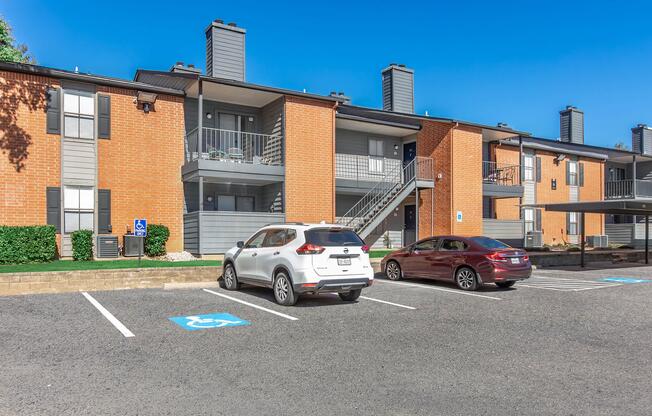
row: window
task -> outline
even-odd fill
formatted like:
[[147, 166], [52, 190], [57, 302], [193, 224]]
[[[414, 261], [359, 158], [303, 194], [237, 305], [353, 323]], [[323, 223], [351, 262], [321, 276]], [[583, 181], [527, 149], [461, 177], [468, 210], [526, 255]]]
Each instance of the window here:
[[578, 173], [577, 162], [571, 161], [569, 163], [569, 185], [573, 186], [577, 186], [579, 182], [578, 181]]
[[568, 232], [569, 235], [578, 235], [579, 233], [578, 219], [579, 215], [578, 214], [574, 212], [570, 212], [569, 214], [568, 212], [568, 223], [569, 227]]
[[431, 251], [435, 249], [438, 243], [438, 239], [430, 239], [432, 240], [428, 240], [420, 242], [416, 244], [415, 243], [414, 250], [417, 251]]
[[383, 148], [383, 140], [379, 139], [369, 139], [369, 173], [383, 173], [384, 169], [383, 157], [384, 153]]
[[523, 209], [524, 229], [525, 234], [527, 234], [535, 231], [534, 210], [535, 209], [529, 208], [525, 208], [527, 209]]
[[277, 230], [268, 230], [266, 236], [262, 245], [262, 247], [279, 247], [285, 244], [286, 229], [279, 229]]
[[235, 196], [231, 195], [217, 195], [217, 211], [236, 211], [236, 200]]
[[267, 234], [267, 230], [264, 230], [259, 232], [249, 239], [246, 243], [244, 247], [245, 248], [260, 248]]
[[64, 136], [73, 138], [94, 139], [94, 121], [95, 107], [93, 94], [80, 92], [67, 92], [64, 93]]
[[254, 197], [250, 196], [237, 196], [236, 199], [236, 209], [237, 211], [246, 212], [251, 212], [255, 211], [254, 206]]
[[66, 186], [64, 189], [64, 233], [71, 233], [78, 230], [86, 229], [89, 230], [94, 230], [94, 192], [93, 188], [77, 187]]
[[353, 231], [349, 229], [331, 228], [315, 228], [317, 229], [312, 229], [305, 232], [307, 243], [323, 246], [362, 246], [365, 244], [358, 235]]
[[530, 155], [526, 155], [525, 157], [524, 155], [524, 180], [526, 180], [530, 181], [534, 180], [534, 157]]
[[608, 177], [609, 175], [609, 181], [621, 181], [625, 179], [625, 170], [626, 169], [622, 168], [611, 167], [610, 169], [609, 167], [609, 172]]
[[441, 246], [440, 250], [445, 251], [463, 251], [467, 249], [468, 245], [462, 241], [458, 240], [444, 240], [444, 241]]

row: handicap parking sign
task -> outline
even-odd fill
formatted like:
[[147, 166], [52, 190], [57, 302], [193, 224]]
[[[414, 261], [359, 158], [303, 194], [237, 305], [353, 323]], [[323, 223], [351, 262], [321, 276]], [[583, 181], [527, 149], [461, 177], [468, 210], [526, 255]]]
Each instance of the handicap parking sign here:
[[147, 233], [147, 219], [134, 219], [134, 235], [137, 236], [142, 237], [146, 237]]
[[638, 283], [645, 283], [652, 282], [652, 280], [646, 279], [642, 279], [623, 277], [605, 277], [607, 278], [598, 279], [605, 282], [623, 283], [627, 284]]
[[219, 313], [215, 314], [208, 314], [187, 316], [173, 317], [168, 319], [185, 329], [191, 331], [196, 330], [216, 328], [238, 326], [245, 326], [250, 325], [250, 322], [239, 318], [228, 313]]

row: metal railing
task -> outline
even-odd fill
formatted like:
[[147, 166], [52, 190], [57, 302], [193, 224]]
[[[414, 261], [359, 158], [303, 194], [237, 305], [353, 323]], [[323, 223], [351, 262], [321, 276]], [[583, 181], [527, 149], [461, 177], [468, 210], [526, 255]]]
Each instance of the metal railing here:
[[511, 186], [520, 184], [520, 178], [519, 165], [506, 164], [489, 161], [483, 161], [482, 167], [483, 183]]
[[283, 165], [282, 153], [283, 145], [283, 136], [209, 128], [204, 127], [202, 131], [201, 144], [201, 153], [199, 150], [198, 129], [196, 128], [187, 133], [185, 140], [185, 150], [187, 162], [199, 159], [205, 159], [257, 164], [276, 165]]
[[360, 181], [378, 181], [384, 178], [386, 174], [402, 164], [401, 160], [367, 155], [357, 155], [336, 153], [336, 162], [335, 177], [342, 179], [350, 179]]
[[644, 180], [640, 180], [625, 179], [627, 180], [607, 181], [605, 184], [605, 199], [631, 199], [637, 197], [652, 198], [652, 181]]
[[391, 170], [366, 194], [352, 207], [342, 216], [338, 220], [339, 224], [350, 227], [358, 231], [362, 229], [399, 193], [411, 183], [418, 180], [429, 181], [433, 180], [434, 176], [433, 167], [433, 159], [424, 157], [417, 157], [404, 166], [398, 165]]

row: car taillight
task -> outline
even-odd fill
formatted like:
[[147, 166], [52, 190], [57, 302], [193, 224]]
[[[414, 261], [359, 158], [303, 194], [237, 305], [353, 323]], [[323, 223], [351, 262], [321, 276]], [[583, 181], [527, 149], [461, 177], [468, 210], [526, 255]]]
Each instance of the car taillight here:
[[361, 248], [364, 253], [368, 253], [370, 248], [368, 245], [363, 245]]
[[523, 256], [523, 261], [526, 262], [529, 260], [529, 256], [527, 254]]
[[297, 250], [296, 249], [297, 254], [301, 255], [320, 254], [325, 250], [325, 248], [320, 246], [308, 243], [301, 245]]
[[507, 259], [502, 253], [498, 252], [493, 252], [493, 253], [485, 255], [485, 256], [489, 261], [496, 262], [507, 262]]

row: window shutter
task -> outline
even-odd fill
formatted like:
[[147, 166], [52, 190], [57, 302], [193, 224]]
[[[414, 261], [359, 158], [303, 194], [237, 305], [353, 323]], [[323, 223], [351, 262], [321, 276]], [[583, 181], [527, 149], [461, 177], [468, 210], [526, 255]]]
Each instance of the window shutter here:
[[536, 172], [536, 182], [540, 183], [541, 181], [541, 159], [540, 157], [536, 157], [535, 159], [536, 163], [536, 168], [535, 166]]
[[46, 133], [51, 134], [61, 134], [61, 90], [58, 88], [49, 88], [47, 92], [46, 128]]
[[570, 214], [568, 211], [566, 214], [566, 234], [568, 235], [570, 231]]
[[570, 162], [568, 161], [566, 161], [566, 185], [570, 185]]
[[111, 191], [104, 189], [98, 189], [98, 234], [109, 234], [112, 232], [111, 217]]
[[584, 163], [579, 163], [578, 166], [579, 184], [580, 187], [584, 186]]
[[110, 139], [110, 96], [104, 95], [98, 95], [98, 139]]
[[47, 222], [48, 225], [54, 225], [57, 233], [61, 233], [61, 192], [60, 188], [56, 187], [48, 187], [46, 190], [46, 200]]
[[541, 216], [542, 212], [541, 209], [536, 209], [535, 212], [535, 231], [542, 231]]

